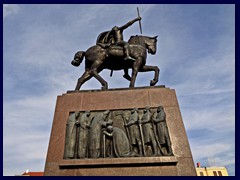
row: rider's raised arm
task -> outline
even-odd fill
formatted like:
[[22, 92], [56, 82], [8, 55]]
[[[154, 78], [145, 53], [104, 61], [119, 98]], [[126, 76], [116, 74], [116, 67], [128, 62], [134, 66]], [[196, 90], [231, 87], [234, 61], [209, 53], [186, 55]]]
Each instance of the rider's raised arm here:
[[135, 18], [135, 19], [130, 21], [124, 25], [119, 28], [122, 30], [123, 30], [127, 28], [137, 21], [141, 20], [141, 17], [139, 17]]

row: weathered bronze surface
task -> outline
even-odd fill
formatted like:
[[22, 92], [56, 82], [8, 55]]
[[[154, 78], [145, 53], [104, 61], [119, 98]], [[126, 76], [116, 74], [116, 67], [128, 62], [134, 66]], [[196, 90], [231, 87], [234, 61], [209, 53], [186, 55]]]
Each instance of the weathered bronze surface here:
[[[64, 159], [98, 158], [105, 158], [112, 157], [110, 158], [127, 157], [139, 157], [164, 156], [173, 155], [171, 149], [171, 144], [165, 120], [165, 114], [163, 108], [161, 106], [156, 110], [152, 110], [148, 107], [141, 109], [134, 108], [130, 110], [112, 110], [114, 111], [107, 110], [103, 112], [95, 111], [97, 112], [92, 111], [80, 112], [70, 113], [67, 123], [66, 130], [65, 150]], [[162, 145], [166, 144], [168, 146], [163, 149]], [[156, 111], [152, 117], [154, 111]]]
[[65, 145], [64, 158], [67, 159], [71, 159], [76, 158], [76, 149], [75, 149], [78, 145], [77, 138], [78, 140], [77, 136], [79, 136], [78, 132], [78, 128], [79, 124], [78, 120], [77, 120], [81, 112], [77, 111], [76, 112], [71, 114], [68, 119], [67, 121], [66, 128], [66, 138]]
[[131, 143], [132, 147], [132, 149], [136, 152], [141, 156], [143, 156], [143, 150], [144, 150], [142, 142], [143, 142], [142, 135], [142, 133], [141, 126], [138, 127], [139, 118], [138, 114], [138, 110], [139, 109], [135, 108], [131, 110], [131, 114], [130, 115], [129, 120], [125, 125], [130, 132], [129, 135], [130, 133], [129, 139]]
[[[112, 71], [111, 75], [114, 70], [124, 70], [124, 74], [123, 77], [130, 81], [129, 87], [133, 89], [138, 72], [143, 72], [154, 71], [155, 73], [154, 78], [150, 81], [150, 85], [153, 86], [158, 82], [159, 74], [159, 68], [156, 66], [152, 66], [146, 65], [147, 52], [154, 55], [157, 49], [157, 36], [153, 37], [143, 36], [131, 36], [127, 43], [123, 39], [123, 30], [130, 26], [135, 22], [141, 20], [140, 16], [135, 19], [131, 21], [120, 27], [114, 26], [112, 30], [100, 33], [97, 39], [96, 45], [89, 48], [85, 51], [79, 51], [75, 54], [74, 59], [71, 63], [75, 66], [79, 66], [82, 62], [85, 56], [85, 71], [83, 74], [78, 80], [75, 90], [79, 90], [84, 83], [93, 77], [95, 77], [102, 85], [102, 89], [104, 90], [108, 89], [108, 83], [98, 74], [104, 69], [108, 69]], [[132, 76], [130, 77], [128, 73], [128, 69], [132, 69]]]
[[155, 134], [157, 134], [156, 137], [162, 149], [163, 148], [162, 146], [166, 147], [162, 150], [164, 150], [164, 153], [162, 154], [169, 155], [173, 155], [171, 146], [171, 142], [169, 136], [168, 128], [166, 122], [166, 114], [162, 106], [160, 106], [157, 108], [157, 112], [155, 112], [152, 118], [152, 120], [156, 125], [156, 129]]

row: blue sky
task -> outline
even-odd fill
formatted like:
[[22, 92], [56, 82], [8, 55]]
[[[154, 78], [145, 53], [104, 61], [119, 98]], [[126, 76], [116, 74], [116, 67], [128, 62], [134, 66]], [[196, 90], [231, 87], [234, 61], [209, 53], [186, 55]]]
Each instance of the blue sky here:
[[[65, 4], [59, 5], [29, 5], [25, 4], [19, 5], [5, 5], [3, 7], [3, 175], [9, 175], [22, 174], [27, 168], [31, 171], [44, 171], [45, 161], [57, 96], [74, 89], [78, 78], [84, 72], [84, 63], [79, 67], [74, 67], [70, 63], [75, 53], [80, 50], [85, 50], [95, 44], [98, 34], [103, 31], [109, 30], [116, 25], [120, 26], [133, 19], [137, 16], [136, 7], [139, 7], [142, 20], [143, 35], [150, 36], [158, 35], [158, 47], [156, 55], [148, 55], [147, 64], [159, 66], [160, 70], [160, 80], [157, 85], [164, 85], [176, 91], [195, 164], [200, 161], [203, 166], [226, 166], [230, 175], [235, 175], [235, 5], [227, 4], [190, 4], [161, 4], [93, 5], [69, 5]], [[106, 70], [100, 73], [108, 83], [110, 88], [128, 87], [129, 83], [122, 77], [123, 71], [114, 72], [113, 77], [109, 77], [110, 71]], [[139, 74], [136, 81], [136, 86], [148, 86], [154, 74], [150, 72]], [[139, 27], [137, 22], [124, 32], [125, 41], [132, 35], [140, 34]], [[83, 85], [82, 89], [100, 89], [101, 85], [94, 78]]]

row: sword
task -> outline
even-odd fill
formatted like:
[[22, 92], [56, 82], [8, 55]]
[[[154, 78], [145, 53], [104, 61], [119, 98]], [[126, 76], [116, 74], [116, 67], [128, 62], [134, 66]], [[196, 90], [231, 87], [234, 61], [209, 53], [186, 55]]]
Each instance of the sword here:
[[142, 125], [139, 121], [139, 129], [142, 142], [143, 149], [143, 153], [145, 157], [146, 156], [145, 147], [144, 139], [142, 127]]
[[105, 148], [106, 144], [106, 136], [103, 132], [103, 158], [105, 158], [106, 154], [106, 146]]
[[[130, 145], [130, 149], [132, 152], [132, 144], [130, 135], [128, 127], [125, 126], [125, 127], [129, 141]], [[121, 114], [123, 121], [124, 121], [124, 125], [128, 124], [127, 123], [125, 118], [123, 114]]]
[[[139, 20], [140, 33], [142, 34], [142, 31], [141, 20]], [[140, 18], [139, 8], [137, 7], [138, 18], [139, 16]]]
[[79, 156], [78, 152], [79, 148], [79, 127], [80, 125], [78, 119], [75, 124], [76, 130], [76, 138], [75, 147], [74, 158], [78, 158]]

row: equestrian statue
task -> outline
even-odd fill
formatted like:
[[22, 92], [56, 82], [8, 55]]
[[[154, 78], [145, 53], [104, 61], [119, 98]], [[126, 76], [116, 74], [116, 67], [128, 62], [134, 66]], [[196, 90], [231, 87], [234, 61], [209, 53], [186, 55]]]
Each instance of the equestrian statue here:
[[[78, 80], [75, 90], [79, 90], [84, 83], [93, 77], [95, 77], [102, 85], [102, 90], [108, 90], [108, 84], [99, 74], [103, 69], [107, 69], [111, 70], [111, 77], [113, 72], [113, 71], [124, 70], [124, 74], [123, 77], [130, 81], [129, 88], [134, 88], [135, 81], [137, 76], [138, 72], [143, 72], [154, 71], [155, 73], [154, 78], [150, 82], [150, 86], [154, 86], [158, 82], [159, 74], [160, 69], [156, 66], [152, 66], [146, 65], [147, 53], [154, 54], [156, 53], [157, 43], [157, 36], [153, 37], [144, 36], [140, 35], [131, 36], [128, 42], [124, 41], [123, 36], [123, 30], [124, 30], [139, 20], [140, 30], [142, 34], [141, 19], [138, 8], [138, 17], [122, 26], [121, 27], [115, 26], [109, 31], [102, 32], [98, 37], [95, 45], [89, 48], [85, 51], [79, 51], [75, 54], [74, 59], [71, 64], [75, 66], [79, 66], [82, 62], [85, 56], [85, 71], [81, 77]], [[132, 69], [132, 76], [130, 77], [128, 73], [128, 69]]]

